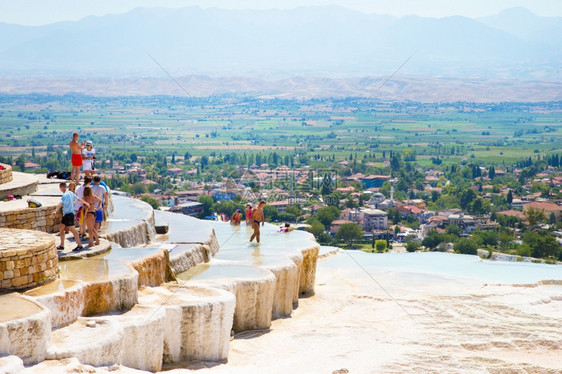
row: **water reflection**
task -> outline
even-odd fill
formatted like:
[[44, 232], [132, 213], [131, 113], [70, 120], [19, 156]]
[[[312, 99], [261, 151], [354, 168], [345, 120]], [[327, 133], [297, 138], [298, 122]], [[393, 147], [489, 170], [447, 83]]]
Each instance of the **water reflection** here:
[[38, 305], [22, 297], [21, 297], [19, 293], [9, 293], [11, 294], [0, 295], [0, 323], [1, 323], [27, 317], [39, 312], [42, 310]]
[[35, 297], [44, 295], [48, 295], [56, 292], [71, 288], [81, 283], [80, 281], [61, 279], [56, 280], [40, 287], [35, 288], [24, 293], [26, 295]]
[[249, 279], [260, 278], [267, 274], [267, 272], [261, 269], [248, 266], [234, 265], [210, 264], [203, 264], [194, 267], [184, 272], [178, 274], [177, 278], [181, 280], [206, 280], [225, 279], [234, 278]]
[[69, 261], [63, 262], [59, 264], [61, 279], [79, 279], [88, 282], [96, 282], [109, 280], [130, 273], [131, 271], [128, 266], [122, 262], [117, 260], [101, 259], [83, 259], [85, 260]]

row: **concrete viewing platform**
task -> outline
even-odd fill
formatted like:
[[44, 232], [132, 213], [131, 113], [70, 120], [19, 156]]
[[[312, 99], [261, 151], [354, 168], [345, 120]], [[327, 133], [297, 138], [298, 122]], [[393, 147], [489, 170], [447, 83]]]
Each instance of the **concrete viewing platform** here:
[[[61, 192], [56, 184], [44, 185], [38, 184], [39, 178], [35, 175], [20, 173], [14, 173], [14, 180], [7, 185], [27, 185], [29, 189], [25, 188], [17, 191], [21, 193], [14, 193], [12, 189], [6, 189], [3, 191], [12, 191], [7, 195], [20, 195], [22, 199], [17, 199], [9, 201], [0, 201], [0, 227], [19, 229], [29, 229], [47, 232], [54, 232], [58, 231], [58, 225], [60, 221], [60, 212], [57, 217], [52, 218], [52, 213], [60, 201]], [[31, 208], [28, 205], [27, 199], [32, 199], [40, 203], [40, 207]], [[0, 185], [0, 191], [5, 188], [6, 184]]]
[[0, 183], [0, 200], [10, 195], [18, 195], [22, 196], [27, 195], [35, 191], [39, 183], [39, 179], [36, 175], [17, 172], [12, 172], [11, 175], [12, 179], [4, 183]]

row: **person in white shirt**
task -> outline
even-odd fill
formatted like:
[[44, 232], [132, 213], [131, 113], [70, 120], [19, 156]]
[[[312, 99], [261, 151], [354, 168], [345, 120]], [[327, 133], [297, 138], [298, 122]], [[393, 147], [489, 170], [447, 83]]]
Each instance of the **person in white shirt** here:
[[83, 168], [86, 177], [92, 177], [95, 171], [94, 163], [96, 151], [93, 148], [93, 143], [89, 139], [86, 143], [85, 148], [82, 152]]

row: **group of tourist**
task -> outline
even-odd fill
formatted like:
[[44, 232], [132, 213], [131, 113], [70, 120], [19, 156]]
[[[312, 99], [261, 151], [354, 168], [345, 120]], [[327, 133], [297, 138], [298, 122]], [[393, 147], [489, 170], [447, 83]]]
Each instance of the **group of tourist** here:
[[[61, 208], [63, 216], [59, 227], [60, 243], [56, 250], [64, 250], [65, 235], [67, 231], [71, 232], [77, 244], [73, 251], [83, 251], [82, 241], [86, 239], [87, 230], [89, 242], [87, 246], [91, 247], [100, 243], [98, 233], [107, 210], [108, 196], [109, 189], [99, 175], [93, 176], [94, 170], [95, 151], [91, 141], [78, 143], [79, 135], [75, 132], [69, 145], [72, 152], [71, 160], [72, 166], [71, 181], [67, 187], [66, 182], [61, 182], [58, 187], [62, 193], [61, 201], [53, 213], [53, 217]], [[79, 186], [80, 170], [82, 165], [85, 173], [83, 184]], [[79, 234], [76, 230], [75, 224], [79, 225]]]
[[[60, 202], [53, 213], [54, 216], [61, 208], [63, 215], [59, 229], [60, 239], [60, 244], [56, 250], [64, 250], [65, 233], [68, 229], [73, 235], [78, 245], [72, 251], [79, 251], [83, 250], [82, 241], [86, 239], [86, 229], [88, 233], [89, 247], [99, 244], [99, 238], [98, 233], [101, 227], [104, 215], [107, 211], [108, 193], [109, 189], [99, 176], [94, 176], [93, 179], [89, 177], [84, 177], [84, 183], [77, 188], [73, 181], [67, 187], [66, 182], [61, 182], [59, 185], [60, 190], [63, 194]], [[79, 226], [80, 232], [78, 233], [75, 228], [76, 222]]]
[[[246, 226], [251, 226], [254, 231], [250, 239], [251, 243], [255, 238], [258, 244], [260, 242], [260, 222], [263, 227], [265, 221], [264, 215], [263, 210], [267, 202], [261, 200], [257, 207], [254, 209], [251, 204], [246, 204], [245, 214], [246, 222]], [[237, 209], [233, 214], [230, 221], [231, 224], [238, 225], [241, 223], [241, 215], [242, 213], [240, 209]]]

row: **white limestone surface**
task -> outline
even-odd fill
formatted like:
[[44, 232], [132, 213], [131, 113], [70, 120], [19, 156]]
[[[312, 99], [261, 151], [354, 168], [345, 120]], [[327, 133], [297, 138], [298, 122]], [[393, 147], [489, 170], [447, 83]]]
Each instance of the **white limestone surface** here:
[[82, 315], [85, 303], [85, 284], [81, 281], [64, 280], [58, 279], [46, 285], [24, 292], [25, 295], [31, 297], [49, 309], [51, 313], [51, 322], [53, 328], [59, 328], [70, 324], [76, 321], [78, 317]]
[[12, 356], [8, 356], [0, 357], [0, 374], [21, 374], [24, 370], [24, 366], [23, 362], [19, 357], [11, 355]]
[[48, 360], [44, 361], [39, 364], [30, 367], [26, 367], [23, 372], [25, 374], [70, 374], [77, 373], [100, 374], [105, 374], [109, 373], [118, 374], [145, 374], [149, 372], [126, 367], [126, 366], [115, 364], [104, 366], [100, 366], [94, 367], [94, 366], [81, 363], [76, 357], [57, 360]]
[[87, 318], [81, 317], [77, 321], [70, 325], [52, 332], [52, 344], [48, 352], [47, 359], [54, 360], [75, 357], [83, 364], [98, 366], [120, 364], [122, 360], [124, 334], [123, 329], [118, 322], [109, 319], [97, 318]]
[[299, 281], [299, 274], [297, 265], [293, 262], [288, 260], [276, 265], [263, 266], [273, 273], [276, 279], [272, 309], [272, 319], [289, 316], [293, 309], [293, 300], [294, 290], [298, 287]]
[[276, 279], [272, 272], [264, 268], [237, 265], [205, 264], [178, 275], [178, 280], [189, 280], [223, 289], [233, 293], [236, 297], [236, 305], [234, 316], [233, 328], [235, 332], [239, 332], [248, 330], [269, 328], [272, 318], [273, 302], [276, 284]]
[[[366, 258], [353, 252], [338, 254], [319, 262], [314, 296], [302, 299], [290, 318], [274, 320], [268, 333], [241, 333], [232, 341], [228, 362], [223, 365], [203, 365], [197, 372], [201, 374], [228, 373], [260, 374], [265, 373], [381, 373], [400, 374], [437, 373], [463, 374], [482, 373], [507, 373], [559, 374], [562, 369], [562, 284], [523, 280], [526, 285], [495, 285], [475, 279], [447, 275], [441, 266], [436, 274], [418, 270], [424, 258], [403, 254], [411, 266], [399, 270], [393, 261], [386, 261], [387, 254], [373, 255], [371, 265], [365, 263]], [[522, 272], [521, 267], [475, 260], [486, 273], [499, 268]], [[562, 275], [562, 267], [542, 265], [547, 279], [554, 278], [556, 272]], [[189, 370], [177, 369], [168, 374], [188, 374]], [[365, 270], [349, 259], [349, 255], [355, 256]]]
[[122, 358], [122, 365], [136, 369], [145, 370], [153, 372], [160, 371], [162, 367], [164, 348], [164, 339], [166, 319], [167, 312], [165, 308], [136, 305], [133, 309], [115, 318], [119, 323], [123, 331]]
[[0, 295], [0, 355], [15, 355], [22, 359], [26, 365], [36, 363], [45, 359], [47, 353], [47, 349], [51, 338], [51, 316], [49, 310], [44, 306], [31, 298], [15, 293]]
[[63, 262], [59, 265], [61, 269], [60, 279], [81, 280], [85, 283], [85, 303], [82, 315], [86, 316], [117, 311], [122, 311], [131, 309], [137, 302], [138, 278], [138, 272], [130, 265], [118, 260], [94, 259], [81, 259], [83, 260]]
[[300, 270], [298, 266], [286, 256], [278, 255], [271, 255], [237, 254], [229, 251], [225, 253], [219, 253], [215, 259], [210, 263], [226, 265], [231, 264], [255, 266], [263, 268], [272, 272], [276, 279], [273, 297], [272, 314], [272, 319], [290, 316], [294, 305], [293, 299], [298, 296], [298, 291], [300, 276]]
[[174, 270], [175, 273], [180, 273], [200, 264], [210, 261], [212, 257], [211, 249], [209, 245], [198, 243], [192, 243], [188, 244], [166, 244], [161, 247], [169, 250], [170, 267]]
[[314, 289], [316, 272], [316, 268], [319, 250], [320, 246], [314, 242], [311, 241], [311, 245], [308, 247], [301, 250], [303, 255], [303, 261], [301, 270], [300, 274], [299, 291], [301, 295], [310, 295], [314, 293]]
[[108, 226], [111, 225], [111, 222], [107, 222], [103, 225], [107, 228], [102, 227], [103, 233], [99, 236], [109, 241], [116, 243], [125, 248], [147, 244], [150, 240], [150, 230], [149, 223], [143, 220], [130, 220], [130, 226], [117, 231], [107, 231], [109, 230]]
[[225, 291], [199, 285], [180, 286], [168, 283], [165, 287], [149, 288], [142, 289], [138, 305], [156, 307], [166, 310], [166, 317], [164, 321], [164, 357], [165, 363], [172, 363], [197, 360], [212, 361], [225, 360], [228, 356], [229, 346], [235, 303], [234, 295]]

